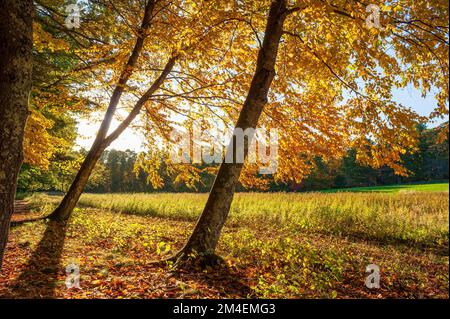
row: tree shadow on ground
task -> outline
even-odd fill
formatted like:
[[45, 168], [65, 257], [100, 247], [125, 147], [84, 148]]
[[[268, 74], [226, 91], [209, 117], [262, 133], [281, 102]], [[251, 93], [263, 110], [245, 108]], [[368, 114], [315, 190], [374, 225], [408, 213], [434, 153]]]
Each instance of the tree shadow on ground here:
[[58, 273], [61, 269], [60, 265], [60, 261], [63, 249], [66, 230], [66, 222], [56, 222], [49, 222], [42, 238], [37, 247], [32, 254], [22, 273], [14, 281], [11, 286], [10, 293], [12, 295], [6, 297], [23, 298], [55, 298], [55, 289]]

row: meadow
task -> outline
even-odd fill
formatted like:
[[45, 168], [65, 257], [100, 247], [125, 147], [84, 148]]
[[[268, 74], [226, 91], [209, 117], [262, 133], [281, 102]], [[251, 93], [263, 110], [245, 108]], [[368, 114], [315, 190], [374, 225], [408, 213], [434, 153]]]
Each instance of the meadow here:
[[[17, 215], [11, 232], [4, 272], [0, 278], [0, 295], [20, 297], [40, 296], [74, 298], [180, 298], [387, 298], [448, 298], [449, 281], [448, 274], [449, 204], [448, 191], [408, 191], [395, 192], [281, 193], [240, 193], [236, 195], [229, 217], [217, 250], [226, 262], [221, 269], [207, 269], [194, 272], [172, 272], [169, 265], [164, 267], [156, 266], [149, 262], [168, 256], [181, 248], [188, 237], [207, 199], [207, 194], [84, 194], [68, 224], [61, 229], [44, 220], [24, 223], [20, 220], [46, 215], [58, 202], [61, 197], [36, 194], [25, 199], [32, 212]], [[65, 285], [65, 265], [72, 262], [80, 265], [82, 290], [67, 289]], [[379, 265], [381, 272], [381, 286], [378, 290], [365, 288], [365, 267], [370, 264]]]

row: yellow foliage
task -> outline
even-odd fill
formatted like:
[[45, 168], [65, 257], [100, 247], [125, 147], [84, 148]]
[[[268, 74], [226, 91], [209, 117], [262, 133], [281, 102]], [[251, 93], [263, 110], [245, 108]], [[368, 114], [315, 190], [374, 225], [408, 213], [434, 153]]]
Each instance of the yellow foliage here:
[[[360, 2], [301, 0], [303, 9], [288, 17], [278, 55], [275, 78], [270, 91], [269, 100], [258, 125], [267, 129], [276, 128], [280, 131], [278, 169], [273, 178], [277, 181], [299, 181], [311, 171], [313, 158], [322, 156], [325, 160], [340, 157], [351, 147], [355, 147], [362, 162], [377, 167], [388, 165], [401, 175], [408, 174], [401, 166], [401, 154], [415, 151], [417, 144], [416, 124], [448, 114], [448, 1], [407, 0], [400, 2], [375, 0], [370, 3], [380, 8], [380, 28], [368, 28], [366, 6]], [[225, 127], [233, 127], [247, 95], [254, 71], [260, 43], [264, 31], [270, 0], [235, 1], [231, 6], [220, 0], [158, 1], [141, 55], [130, 75], [120, 107], [127, 111], [155, 80], [170, 57], [177, 55], [176, 67], [151, 101], [146, 103], [140, 126], [144, 127], [152, 150], [173, 143], [167, 138], [174, 125], [183, 126], [189, 131], [193, 121], [206, 119]], [[77, 34], [70, 34], [81, 43], [73, 50], [81, 61], [71, 72], [75, 85], [61, 95], [65, 98], [76, 95], [80, 100], [88, 99], [98, 110], [109, 103], [111, 89], [123, 72], [136, 38], [142, 18], [142, 8], [137, 1], [115, 1], [102, 7], [102, 16], [84, 20]], [[393, 91], [409, 85], [419, 88], [424, 96], [434, 94], [438, 104], [429, 117], [421, 117], [406, 106], [393, 101]], [[161, 169], [170, 169], [177, 182], [195, 183], [199, 172], [189, 165], [162, 164], [149, 157], [141, 160], [153, 187], [161, 187], [163, 182], [158, 174]], [[35, 26], [36, 49], [64, 50], [68, 47], [62, 40], [54, 39], [39, 26]], [[255, 168], [247, 164], [241, 181], [247, 185], [264, 187], [265, 180], [253, 179]], [[80, 102], [77, 106], [82, 109], [85, 104]]]
[[56, 139], [49, 134], [48, 130], [53, 126], [53, 122], [47, 119], [39, 112], [35, 110], [32, 110], [26, 125], [24, 137], [24, 163], [30, 164], [36, 166], [43, 168], [48, 168], [50, 158], [53, 154], [55, 150], [55, 145]]

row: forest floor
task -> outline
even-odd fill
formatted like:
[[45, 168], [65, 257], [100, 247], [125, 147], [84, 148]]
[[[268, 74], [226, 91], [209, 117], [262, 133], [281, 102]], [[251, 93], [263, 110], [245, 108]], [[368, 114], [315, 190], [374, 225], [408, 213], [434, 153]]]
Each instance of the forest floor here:
[[[444, 192], [389, 194], [237, 194], [229, 220], [224, 230], [217, 250], [226, 262], [218, 269], [192, 269], [188, 271], [173, 271], [169, 266], [154, 266], [150, 261], [161, 259], [180, 249], [192, 230], [197, 216], [206, 199], [205, 194], [160, 194], [84, 195], [69, 221], [64, 224], [37, 219], [48, 214], [61, 197], [38, 195], [17, 202], [3, 269], [0, 275], [0, 297], [5, 298], [449, 298], [448, 193]], [[368, 264], [376, 264], [381, 270], [381, 288], [369, 289], [365, 286], [366, 268]], [[80, 273], [80, 289], [66, 287], [67, 265], [78, 265]]]

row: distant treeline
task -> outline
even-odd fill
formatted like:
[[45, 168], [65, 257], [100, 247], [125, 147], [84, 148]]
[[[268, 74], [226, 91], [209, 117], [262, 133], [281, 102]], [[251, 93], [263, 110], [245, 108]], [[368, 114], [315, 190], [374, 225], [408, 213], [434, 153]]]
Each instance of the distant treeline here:
[[[268, 191], [308, 191], [337, 188], [371, 186], [407, 183], [440, 181], [449, 179], [449, 151], [448, 138], [442, 143], [437, 143], [438, 131], [434, 129], [419, 128], [421, 136], [419, 150], [416, 154], [407, 154], [403, 156], [404, 166], [412, 173], [407, 177], [398, 176], [394, 174], [393, 170], [387, 167], [376, 169], [361, 165], [357, 162], [355, 150], [349, 150], [344, 158], [325, 162], [320, 158], [315, 159], [315, 168], [312, 173], [299, 184], [280, 184], [272, 183]], [[111, 150], [104, 153], [91, 178], [86, 191], [96, 193], [151, 192], [183, 192], [194, 191], [182, 183], [176, 184], [171, 177], [161, 174], [164, 181], [164, 187], [155, 191], [148, 182], [148, 175], [135, 165], [139, 155], [132, 151], [125, 151]], [[55, 158], [47, 170], [24, 164], [20, 174], [18, 190], [22, 192], [31, 191], [66, 191], [75, 175], [86, 151], [80, 151]], [[208, 192], [214, 180], [214, 175], [206, 172], [201, 174], [201, 182], [197, 187], [196, 192]], [[238, 190], [245, 190], [240, 186]]]
[[316, 165], [316, 169], [302, 183], [295, 185], [281, 185], [281, 187], [272, 186], [273, 189], [284, 190], [305, 191], [338, 188], [386, 185], [407, 183], [440, 181], [449, 179], [449, 150], [448, 137], [442, 143], [438, 143], [439, 129], [427, 129], [423, 126], [419, 126], [418, 129], [420, 133], [419, 151], [413, 154], [406, 154], [402, 156], [403, 164], [410, 172], [408, 177], [399, 176], [395, 174], [391, 168], [387, 167], [376, 169], [359, 164], [356, 159], [356, 150], [349, 150], [346, 156], [341, 159], [325, 163], [319, 158], [315, 159]]

